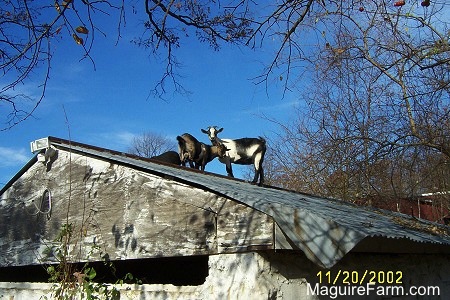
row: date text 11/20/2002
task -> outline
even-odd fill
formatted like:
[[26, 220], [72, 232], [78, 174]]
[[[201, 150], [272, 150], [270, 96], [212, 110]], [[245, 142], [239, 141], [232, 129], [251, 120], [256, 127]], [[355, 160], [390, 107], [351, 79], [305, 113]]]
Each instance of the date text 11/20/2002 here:
[[402, 281], [403, 275], [402, 271], [372, 271], [368, 270], [362, 271], [346, 271], [338, 270], [337, 272], [325, 271], [319, 271], [316, 275], [320, 284], [334, 284], [332, 285], [341, 284], [357, 284], [361, 285], [366, 283], [371, 284], [388, 284], [399, 285], [403, 283]]

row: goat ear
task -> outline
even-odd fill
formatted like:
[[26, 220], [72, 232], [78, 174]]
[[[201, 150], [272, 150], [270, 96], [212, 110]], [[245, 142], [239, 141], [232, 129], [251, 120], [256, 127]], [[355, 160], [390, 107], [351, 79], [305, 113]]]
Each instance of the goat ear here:
[[218, 133], [222, 132], [223, 128], [221, 128], [217, 130], [217, 134]]
[[208, 131], [203, 129], [201, 129], [202, 132], [206, 134], [208, 134]]

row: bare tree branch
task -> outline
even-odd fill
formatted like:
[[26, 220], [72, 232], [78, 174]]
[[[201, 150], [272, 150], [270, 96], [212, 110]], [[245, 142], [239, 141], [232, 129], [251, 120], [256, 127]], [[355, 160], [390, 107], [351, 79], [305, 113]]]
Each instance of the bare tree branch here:
[[141, 135], [134, 138], [132, 144], [127, 152], [143, 157], [150, 158], [161, 154], [168, 151], [175, 149], [175, 142], [160, 134], [150, 132], [146, 132]]
[[[33, 2], [21, 0], [6, 1], [0, 9], [0, 69], [3, 73], [3, 84], [0, 88], [0, 101], [9, 109], [9, 113], [5, 114], [0, 131], [9, 129], [30, 117], [43, 100], [50, 75], [52, 55], [52, 42], [60, 35], [65, 33], [73, 37], [75, 41], [74, 46], [78, 45], [82, 47], [84, 54], [83, 58], [88, 58], [95, 68], [94, 60], [90, 55], [95, 36], [95, 32], [99, 30], [90, 11], [108, 13], [102, 9], [103, 5], [109, 10], [121, 9], [105, 1], [82, 2], [66, 1]], [[30, 83], [37, 75], [41, 76], [37, 85], [32, 87], [40, 96], [34, 97], [29, 94], [17, 92], [23, 84]], [[82, 17], [79, 9], [86, 11], [87, 18]], [[84, 24], [89, 24], [89, 28]]]

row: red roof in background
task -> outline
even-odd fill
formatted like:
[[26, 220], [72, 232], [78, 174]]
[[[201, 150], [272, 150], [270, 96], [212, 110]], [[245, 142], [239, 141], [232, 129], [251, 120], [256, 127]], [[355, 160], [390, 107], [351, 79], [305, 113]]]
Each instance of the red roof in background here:
[[358, 204], [367, 205], [379, 208], [402, 213], [415, 217], [443, 224], [450, 225], [450, 209], [449, 211], [450, 204], [448, 194], [443, 195], [441, 194], [424, 194], [414, 199], [408, 198], [391, 199], [387, 201], [384, 199], [373, 199], [361, 201], [358, 201]]

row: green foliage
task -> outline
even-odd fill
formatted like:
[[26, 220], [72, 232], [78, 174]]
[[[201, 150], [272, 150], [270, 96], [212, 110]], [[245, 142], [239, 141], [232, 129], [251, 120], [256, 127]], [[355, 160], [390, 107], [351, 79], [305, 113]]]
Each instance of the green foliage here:
[[[69, 243], [74, 231], [73, 224], [64, 224], [61, 229], [53, 244], [45, 249], [43, 253], [45, 258], [53, 257], [58, 260], [59, 264], [55, 265], [49, 265], [46, 270], [49, 276], [48, 282], [55, 284], [52, 287], [52, 299], [70, 300], [71, 299], [120, 299], [120, 292], [114, 285], [94, 281], [97, 277], [97, 271], [87, 261], [79, 271], [74, 263], [69, 262], [68, 251]], [[143, 284], [140, 280], [134, 277], [131, 273], [128, 273], [122, 278], [117, 279], [116, 284], [122, 284], [126, 282], [134, 282], [137, 284]], [[116, 270], [113, 263], [105, 258], [109, 256], [104, 254], [104, 265], [108, 267], [113, 275]], [[90, 251], [88, 256], [91, 256], [96, 248]], [[49, 299], [47, 296], [42, 299]]]
[[85, 299], [120, 299], [120, 293], [115, 286], [104, 283], [99, 283], [94, 281], [97, 275], [95, 268], [89, 266], [87, 262], [80, 271], [73, 270], [72, 276], [66, 276], [68, 275], [63, 273], [72, 268], [67, 268], [61, 264], [57, 266], [50, 266], [47, 268], [47, 272], [50, 276], [48, 281], [55, 283], [52, 289], [52, 295], [57, 299], [72, 299], [76, 298]]
[[122, 279], [118, 279], [116, 282], [116, 284], [124, 284], [126, 282], [134, 282], [136, 284], [142, 284], [142, 281], [139, 279], [134, 277], [131, 273], [127, 273]]

